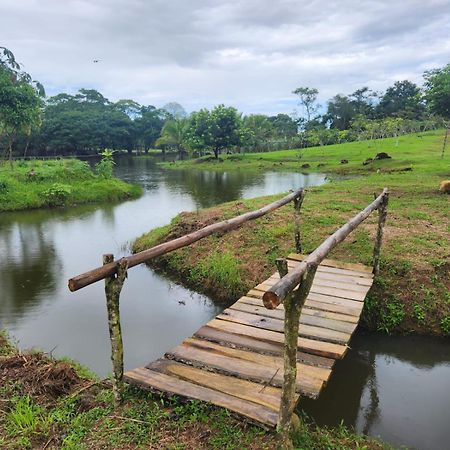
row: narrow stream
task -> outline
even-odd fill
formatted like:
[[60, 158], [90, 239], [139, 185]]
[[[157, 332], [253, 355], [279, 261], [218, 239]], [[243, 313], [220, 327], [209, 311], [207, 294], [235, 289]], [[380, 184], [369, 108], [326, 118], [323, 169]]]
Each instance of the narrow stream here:
[[[102, 376], [110, 372], [109, 345], [103, 283], [98, 283], [71, 294], [66, 287], [68, 278], [101, 264], [102, 253], [114, 253], [115, 257], [129, 253], [129, 243], [136, 237], [152, 228], [166, 224], [181, 210], [194, 210], [237, 199], [284, 192], [290, 189], [321, 184], [326, 178], [321, 174], [239, 172], [165, 171], [157, 167], [154, 159], [150, 158], [120, 158], [116, 170], [118, 177], [143, 185], [144, 194], [141, 198], [114, 205], [90, 205], [73, 208], [0, 214], [0, 328], [6, 329], [21, 348], [38, 347], [57, 356], [68, 356], [79, 361]], [[406, 445], [422, 449], [444, 449], [450, 446], [450, 430], [447, 412], [450, 402], [450, 346], [448, 340], [370, 335], [359, 332], [352, 341], [352, 350], [338, 366], [321, 398], [315, 402], [303, 400], [300, 406], [319, 423], [333, 425], [343, 422], [359, 431], [380, 437], [396, 445]], [[133, 368], [161, 356], [222, 310], [224, 306], [214, 304], [209, 298], [181, 287], [144, 266], [131, 269], [121, 297], [121, 307], [126, 368]]]

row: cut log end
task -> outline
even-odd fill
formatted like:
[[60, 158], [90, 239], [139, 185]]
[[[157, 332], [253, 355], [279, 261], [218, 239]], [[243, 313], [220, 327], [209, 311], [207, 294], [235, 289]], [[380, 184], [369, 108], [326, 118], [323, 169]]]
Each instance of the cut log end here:
[[71, 292], [73, 292], [77, 290], [77, 284], [75, 280], [73, 279], [69, 279], [68, 283], [68, 287]]
[[266, 291], [263, 295], [263, 303], [265, 307], [266, 308], [270, 310], [275, 309], [279, 306], [280, 302], [278, 296], [274, 293], [270, 291]]

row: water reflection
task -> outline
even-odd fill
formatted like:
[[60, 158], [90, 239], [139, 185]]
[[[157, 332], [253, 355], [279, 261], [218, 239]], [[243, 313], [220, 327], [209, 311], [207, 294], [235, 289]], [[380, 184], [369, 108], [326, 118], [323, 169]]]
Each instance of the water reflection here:
[[[144, 188], [144, 195], [138, 199], [117, 204], [89, 205], [66, 209], [41, 210], [0, 214], [0, 327], [8, 329], [23, 347], [37, 346], [49, 351], [56, 346], [55, 355], [69, 355], [101, 374], [107, 373], [110, 369], [103, 286], [99, 283], [75, 293], [70, 293], [66, 287], [67, 278], [101, 264], [102, 253], [113, 253], [118, 257], [128, 252], [127, 243], [152, 228], [166, 224], [181, 210], [190, 210], [244, 197], [276, 193], [299, 187], [305, 179], [298, 178], [298, 174], [262, 174], [249, 173], [237, 174], [177, 171], [164, 171], [157, 166], [153, 158], [125, 158], [117, 160], [117, 175], [129, 181], [141, 184]], [[191, 292], [154, 273], [145, 267], [130, 270], [130, 278], [121, 297], [123, 321], [125, 332], [126, 364], [137, 365], [163, 353], [216, 314], [219, 309], [208, 298]], [[307, 182], [319, 184], [324, 181], [322, 175], [311, 175]], [[141, 342], [151, 342], [152, 346], [142, 346]]]
[[345, 359], [337, 364], [330, 381], [318, 400], [302, 399], [301, 406], [318, 424], [335, 426], [342, 422], [360, 432], [374, 436], [379, 436], [394, 445], [425, 449], [438, 449], [447, 448], [450, 437], [450, 428], [446, 425], [448, 410], [450, 403], [450, 344], [448, 340], [409, 336], [387, 336], [360, 332], [352, 339], [351, 349]]

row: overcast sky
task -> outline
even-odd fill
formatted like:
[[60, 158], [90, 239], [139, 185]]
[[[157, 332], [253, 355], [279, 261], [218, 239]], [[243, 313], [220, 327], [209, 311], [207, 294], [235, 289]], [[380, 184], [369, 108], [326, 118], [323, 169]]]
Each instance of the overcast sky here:
[[235, 106], [246, 113], [291, 113], [296, 106], [295, 96], [290, 92], [301, 85], [319, 88], [321, 103], [337, 93], [349, 93], [365, 85], [377, 90], [383, 90], [397, 80], [409, 79], [420, 84], [422, 71], [450, 63], [450, 0], [377, 0], [373, 1], [234, 0], [0, 0], [0, 45], [11, 49], [27, 71], [44, 84], [49, 96], [63, 91], [72, 93], [83, 87], [97, 89], [110, 99], [132, 98], [143, 104], [162, 105], [170, 101], [178, 101], [189, 111], [222, 103]]

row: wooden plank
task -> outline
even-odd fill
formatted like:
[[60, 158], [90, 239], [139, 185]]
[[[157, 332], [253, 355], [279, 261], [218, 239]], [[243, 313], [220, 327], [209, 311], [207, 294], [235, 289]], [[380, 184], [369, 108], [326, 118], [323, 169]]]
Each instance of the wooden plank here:
[[363, 311], [362, 310], [364, 306], [364, 302], [357, 301], [353, 300], [336, 297], [329, 295], [317, 293], [312, 293], [312, 292], [308, 295], [308, 299], [315, 301], [319, 301], [323, 303], [327, 303], [352, 308], [355, 310]]
[[[324, 266], [328, 266], [359, 272], [373, 276], [372, 272], [372, 268], [362, 264], [358, 263], [347, 263], [339, 261], [332, 259], [323, 259], [320, 265]], [[299, 261], [303, 261], [306, 257], [305, 255], [295, 254], [292, 253], [288, 255], [288, 259]]]
[[[284, 329], [284, 324], [283, 320], [276, 319], [268, 317], [263, 317], [230, 309], [223, 313], [217, 316], [217, 319], [235, 322], [255, 327], [282, 333]], [[345, 344], [349, 341], [352, 333], [338, 331], [304, 324], [301, 324], [299, 328], [299, 336], [319, 340], [323, 340], [334, 343]]]
[[[250, 360], [234, 356], [230, 351], [239, 352], [243, 351], [220, 346], [218, 350], [206, 346], [192, 345], [186, 341], [165, 354], [167, 358], [172, 359], [196, 366], [215, 370], [228, 375], [260, 383], [266, 383], [273, 386], [281, 386], [283, 379], [283, 362], [282, 358], [278, 358], [280, 362], [271, 362], [270, 358], [276, 358], [265, 355], [257, 355], [263, 358], [267, 358], [266, 365]], [[306, 372], [305, 367], [310, 369], [313, 367], [300, 364], [296, 385], [296, 389], [304, 395], [314, 398], [319, 394], [325, 380], [320, 378], [311, 376]], [[212, 345], [216, 344], [200, 340], [196, 341]], [[250, 352], [247, 352], [249, 357], [256, 355]]]
[[[353, 283], [362, 286], [371, 286], [373, 283], [373, 279], [371, 278], [348, 275], [341, 273], [334, 273], [327, 270], [329, 268], [319, 266], [316, 272], [315, 278], [325, 280], [331, 281], [335, 280], [340, 282]], [[279, 275], [276, 271], [270, 278], [280, 279]], [[292, 265], [288, 263], [289, 271], [293, 270], [295, 264]]]
[[[337, 308], [337, 312], [333, 309], [329, 310], [329, 305], [318, 302], [307, 300], [302, 310], [302, 314], [313, 315], [313, 316], [326, 318], [354, 323], [358, 323], [361, 309], [355, 309], [331, 305], [332, 308]], [[237, 304], [246, 304], [261, 307], [262, 301], [259, 299], [243, 296], [234, 304], [231, 307]], [[266, 310], [269, 311], [283, 311], [284, 316], [284, 308], [282, 303], [274, 310]]]
[[176, 377], [182, 380], [206, 387], [238, 398], [256, 403], [278, 412], [280, 406], [281, 394], [281, 389], [270, 386], [261, 386], [260, 384], [237, 378], [202, 370], [188, 365], [165, 359], [160, 359], [147, 366], [146, 368], [162, 373]]
[[207, 388], [160, 373], [144, 368], [139, 368], [132, 371], [126, 372], [124, 376], [125, 381], [140, 385], [145, 388], [168, 393], [171, 395], [175, 394], [186, 398], [190, 398], [211, 403], [217, 406], [223, 407], [248, 418], [258, 423], [272, 427], [276, 426], [278, 418], [278, 413], [269, 408], [244, 400]]
[[[214, 319], [206, 325], [212, 328], [217, 329], [244, 336], [248, 336], [268, 342], [272, 342], [284, 344], [284, 334], [237, 323]], [[323, 356], [328, 358], [339, 359], [343, 358], [347, 350], [347, 346], [343, 345], [303, 338], [299, 338], [298, 345], [302, 351], [316, 355]]]
[[[352, 334], [355, 328], [355, 324], [325, 317], [320, 317], [320, 315], [308, 314], [302, 314], [300, 317], [300, 323], [303, 324], [320, 327]], [[280, 309], [269, 310], [262, 306], [258, 306], [241, 303], [238, 301], [229, 308], [225, 310], [222, 314], [226, 314], [230, 309], [233, 310], [254, 314], [260, 316], [274, 318], [280, 320], [284, 320], [284, 310]], [[304, 311], [307, 308], [303, 308]]]
[[[363, 272], [359, 272], [330, 266], [324, 266], [320, 265], [318, 269], [320, 272], [333, 273], [333, 274], [346, 275], [370, 279], [373, 279], [373, 275], [370, 275]], [[296, 267], [300, 264], [299, 262], [294, 260], [288, 259], [288, 266], [291, 270]]]
[[[270, 367], [277, 368], [284, 365], [284, 361], [282, 357], [270, 355], [263, 355], [254, 352], [227, 347], [225, 347], [219, 344], [208, 342], [204, 340], [193, 338], [188, 338], [182, 343], [192, 346], [210, 351], [215, 351], [237, 359], [249, 361], [257, 363], [264, 367]], [[325, 368], [299, 364], [298, 368], [304, 372], [308, 377], [315, 378], [325, 381], [329, 378], [331, 371]]]
[[[222, 345], [229, 346], [248, 350], [265, 354], [270, 354], [279, 356], [283, 356], [284, 352], [284, 347], [282, 343], [272, 342], [268, 342], [248, 336], [230, 333], [222, 330], [212, 328], [208, 326], [203, 326], [195, 333], [195, 337], [218, 343]], [[297, 360], [302, 363], [330, 369], [333, 367], [335, 360], [333, 359], [298, 351]]]
[[[313, 283], [310, 292], [315, 293], [337, 297], [341, 298], [363, 302], [365, 298], [367, 291], [363, 292], [357, 292], [349, 290], [323, 286]], [[267, 291], [273, 285], [269, 284], [261, 283], [254, 288], [254, 290], [259, 290], [263, 292]]]
[[[336, 275], [336, 279], [329, 280], [316, 275], [313, 284], [314, 284], [326, 287], [333, 287], [346, 290], [367, 293], [370, 288], [372, 283], [369, 285], [363, 285], [356, 283], [352, 281], [346, 281], [343, 279], [338, 279], [341, 277]], [[267, 285], [271, 286], [280, 280], [279, 276], [271, 276], [260, 284]]]
[[[352, 300], [344, 299], [337, 297], [329, 296], [321, 294], [312, 293], [310, 292], [307, 298], [307, 302], [311, 300], [314, 301], [324, 303], [330, 305], [328, 310], [348, 314], [355, 315], [359, 316], [365, 303], [357, 301]], [[250, 290], [245, 297], [255, 298], [262, 302], [262, 298], [263, 292], [258, 290]], [[282, 305], [277, 306], [282, 308]], [[325, 305], [324, 307], [321, 309], [325, 309]]]
[[305, 307], [324, 312], [336, 313], [348, 319], [340, 319], [342, 320], [347, 320], [353, 323], [358, 323], [362, 308], [363, 304], [361, 307], [355, 308], [329, 303], [320, 302], [309, 299], [305, 302]]

